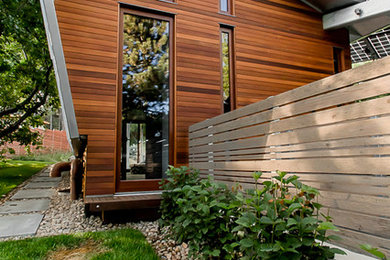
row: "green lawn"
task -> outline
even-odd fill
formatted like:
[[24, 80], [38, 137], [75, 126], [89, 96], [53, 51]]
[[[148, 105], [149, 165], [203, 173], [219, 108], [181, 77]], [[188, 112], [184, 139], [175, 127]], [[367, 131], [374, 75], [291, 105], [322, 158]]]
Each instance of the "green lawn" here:
[[43, 168], [52, 163], [50, 162], [26, 161], [10, 160], [5, 161], [7, 162], [0, 162], [0, 196], [6, 194], [16, 187], [24, 181], [29, 178], [33, 175], [38, 172]]
[[159, 259], [155, 252], [145, 239], [140, 231], [129, 229], [123, 229], [100, 232], [94, 232], [82, 233], [71, 235], [62, 235], [50, 237], [24, 239], [26, 240], [0, 242], [0, 259], [21, 259], [25, 260], [32, 259], [63, 259], [65, 256], [74, 255], [80, 256], [76, 259], [92, 259], [96, 260], [117, 259], [124, 259], [155, 260]]

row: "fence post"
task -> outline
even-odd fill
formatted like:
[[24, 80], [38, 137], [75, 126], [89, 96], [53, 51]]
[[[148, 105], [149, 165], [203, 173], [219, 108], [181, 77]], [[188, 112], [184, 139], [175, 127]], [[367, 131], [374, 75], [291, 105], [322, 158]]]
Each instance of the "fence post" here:
[[[214, 163], [214, 155], [213, 151], [209, 151], [208, 154], [208, 162], [210, 163]], [[208, 175], [214, 177], [214, 169], [213, 167], [209, 167], [208, 171], [209, 171]], [[212, 150], [213, 148], [213, 142], [208, 143], [209, 147], [210, 145]], [[211, 126], [208, 126], [208, 129], [212, 129], [213, 128], [212, 124]], [[213, 135], [214, 134], [209, 134], [208, 137], [212, 137]]]

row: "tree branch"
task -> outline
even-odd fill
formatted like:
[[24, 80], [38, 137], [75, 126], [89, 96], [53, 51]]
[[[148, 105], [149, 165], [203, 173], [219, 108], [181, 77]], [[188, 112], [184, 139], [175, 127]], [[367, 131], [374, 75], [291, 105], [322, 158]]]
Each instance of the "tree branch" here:
[[37, 111], [39, 107], [40, 107], [46, 103], [46, 100], [49, 94], [50, 76], [52, 65], [48, 67], [48, 69], [45, 76], [45, 93], [42, 99], [32, 107], [27, 110], [23, 116], [18, 119], [15, 123], [4, 129], [0, 131], [0, 139], [2, 139], [6, 136], [16, 131], [26, 118], [27, 118]]
[[0, 112], [0, 118], [7, 115], [18, 112], [21, 109], [26, 105], [29, 103], [39, 90], [39, 86], [37, 85], [31, 93], [23, 102], [18, 104], [13, 108], [7, 109], [5, 110]]

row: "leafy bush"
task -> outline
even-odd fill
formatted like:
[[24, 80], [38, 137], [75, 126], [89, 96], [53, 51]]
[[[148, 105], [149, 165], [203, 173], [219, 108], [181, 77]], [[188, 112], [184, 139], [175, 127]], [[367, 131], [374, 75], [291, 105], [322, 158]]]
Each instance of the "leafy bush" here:
[[[319, 211], [322, 206], [314, 201], [315, 197], [319, 195], [319, 191], [298, 181], [298, 176], [291, 176], [285, 179], [286, 173], [278, 171], [278, 176], [274, 177], [271, 180], [262, 182], [262, 188], [250, 191], [246, 194], [239, 192], [238, 197], [244, 206], [240, 212], [240, 216], [236, 221], [237, 225], [232, 231], [236, 234], [239, 239], [238, 244], [235, 244], [243, 254], [245, 259], [333, 259], [335, 254], [346, 254], [339, 249], [326, 247], [321, 243], [333, 239], [338, 239], [334, 236], [326, 237], [326, 230], [337, 230], [335, 226], [330, 222], [330, 217], [323, 215], [326, 221], [319, 220]], [[260, 172], [254, 174], [256, 183], [261, 176]], [[289, 185], [295, 189], [295, 193], [289, 192]]]
[[187, 185], [195, 185], [200, 182], [199, 176], [199, 172], [195, 170], [192, 170], [185, 166], [178, 168], [172, 167], [174, 166], [170, 166], [166, 173], [166, 178], [160, 182], [161, 188], [165, 191], [162, 195], [162, 200], [160, 208], [161, 215], [161, 223], [164, 225], [169, 225], [173, 224], [176, 218], [181, 215], [180, 209], [177, 205], [177, 201], [184, 197], [183, 191], [179, 189]]
[[234, 206], [235, 194], [229, 191], [226, 186], [212, 181], [209, 179], [200, 180], [198, 171], [186, 167], [176, 168], [171, 167], [167, 172], [167, 179], [161, 183], [164, 190], [161, 208], [162, 217], [161, 218], [163, 224], [171, 226], [172, 235], [179, 242], [189, 242], [190, 246], [190, 252], [193, 256], [196, 253], [201, 252], [203, 258], [214, 257], [222, 257], [227, 256], [230, 252], [224, 246], [229, 246], [233, 241], [234, 237], [231, 232], [233, 223], [230, 218], [231, 215], [238, 215], [234, 211], [238, 207]]
[[[164, 190], [161, 209], [162, 215], [162, 223], [171, 227], [172, 236], [179, 242], [189, 242], [193, 257], [207, 259], [211, 258], [222, 259], [332, 259], [336, 253], [343, 255], [343, 251], [325, 246], [321, 243], [338, 237], [325, 235], [327, 229], [338, 230], [330, 221], [330, 217], [323, 215], [325, 221], [319, 220], [319, 212], [321, 205], [315, 202], [315, 197], [319, 194], [317, 190], [299, 182], [297, 176], [286, 177], [286, 172], [278, 172], [278, 176], [262, 183], [261, 187], [256, 186], [255, 190], [242, 191], [239, 185], [230, 190], [224, 185], [214, 182], [211, 178], [201, 180], [197, 171], [183, 167], [179, 169], [171, 167], [167, 173], [168, 179], [161, 183]], [[260, 172], [254, 174], [256, 184], [261, 176]], [[289, 191], [290, 187], [294, 187], [294, 193]]]

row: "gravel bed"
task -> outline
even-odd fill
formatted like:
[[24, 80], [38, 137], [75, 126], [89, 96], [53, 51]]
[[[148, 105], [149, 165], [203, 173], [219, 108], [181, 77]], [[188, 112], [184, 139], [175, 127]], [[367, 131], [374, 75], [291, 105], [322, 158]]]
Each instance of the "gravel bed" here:
[[[37, 231], [36, 237], [49, 236], [63, 234], [69, 234], [81, 232], [96, 231], [100, 231], [124, 228], [133, 228], [141, 231], [160, 257], [163, 259], [177, 260], [182, 259], [188, 259], [188, 245], [184, 243], [178, 246], [175, 241], [167, 238], [168, 229], [160, 229], [157, 221], [149, 222], [143, 222], [120, 224], [103, 224], [100, 218], [95, 216], [86, 217], [84, 211], [84, 204], [82, 199], [71, 201], [69, 193], [65, 192], [58, 192], [58, 190], [69, 188], [69, 175], [63, 173], [63, 177], [58, 186], [57, 191], [51, 200], [49, 208], [44, 213], [44, 217]], [[20, 237], [4, 238], [0, 240], [13, 240], [26, 238], [26, 236]]]

